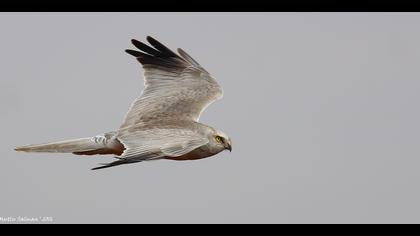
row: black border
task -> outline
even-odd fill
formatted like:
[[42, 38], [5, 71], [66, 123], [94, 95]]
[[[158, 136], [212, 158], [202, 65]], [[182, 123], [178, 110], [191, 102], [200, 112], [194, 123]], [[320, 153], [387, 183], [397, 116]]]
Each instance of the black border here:
[[291, 0], [287, 1], [271, 0], [246, 1], [234, 0], [186, 0], [182, 1], [158, 0], [104, 1], [82, 1], [78, 0], [68, 1], [37, 1], [22, 0], [18, 1], [11, 1], [3, 5], [0, 11], [5, 12], [46, 12], [50, 11], [55, 12], [115, 12], [416, 12], [420, 11], [420, 6], [413, 1], [386, 1], [382, 2], [364, 1], [301, 1]]

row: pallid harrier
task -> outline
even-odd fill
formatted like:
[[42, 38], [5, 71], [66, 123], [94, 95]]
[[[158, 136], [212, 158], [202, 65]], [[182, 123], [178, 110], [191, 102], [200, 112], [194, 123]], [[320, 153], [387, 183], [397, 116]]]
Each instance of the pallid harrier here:
[[182, 160], [195, 160], [212, 156], [226, 149], [231, 151], [232, 147], [231, 140], [223, 132], [207, 125], [198, 122], [201, 113], [211, 103], [222, 98], [223, 91], [214, 78], [196, 61], [183, 50], [178, 48], [179, 55], [148, 35], [147, 40], [153, 47], [133, 39], [132, 44], [141, 51], [126, 49], [127, 53], [135, 57], [144, 66], [145, 88], [140, 96], [132, 104], [122, 124], [117, 131], [110, 132], [97, 136], [36, 145], [23, 146], [15, 148], [16, 151], [70, 153], [79, 155], [112, 154], [119, 160], [91, 169], [100, 169], [119, 165], [159, 159]]

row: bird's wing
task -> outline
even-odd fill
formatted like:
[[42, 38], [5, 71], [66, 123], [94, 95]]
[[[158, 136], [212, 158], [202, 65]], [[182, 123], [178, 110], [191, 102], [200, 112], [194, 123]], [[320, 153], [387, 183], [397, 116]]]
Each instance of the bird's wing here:
[[190, 56], [183, 49], [178, 49], [178, 55], [156, 40], [148, 35], [147, 40], [153, 47], [133, 39], [132, 42], [140, 51], [131, 50], [127, 49], [126, 52], [136, 57], [139, 62], [143, 65], [145, 80], [145, 88], [140, 96], [134, 101], [129, 110], [120, 129], [126, 128], [139, 123], [146, 123], [152, 120], [165, 120], [172, 119], [198, 121], [201, 113], [209, 104], [221, 98], [223, 93], [221, 88], [214, 78]]
[[166, 156], [173, 157], [181, 156], [190, 152], [195, 149], [208, 143], [208, 139], [191, 130], [187, 129], [173, 128], [168, 129], [158, 128], [151, 128], [153, 129], [142, 130], [138, 130], [134, 132], [124, 132], [119, 134], [118, 139], [125, 147], [123, 153], [119, 158], [127, 160], [135, 160], [137, 161], [155, 159]]

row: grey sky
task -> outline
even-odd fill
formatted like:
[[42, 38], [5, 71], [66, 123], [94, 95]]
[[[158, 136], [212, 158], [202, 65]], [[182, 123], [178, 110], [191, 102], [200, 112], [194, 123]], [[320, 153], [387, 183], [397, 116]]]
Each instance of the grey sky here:
[[[2, 131], [0, 177], [2, 184], [0, 199], [0, 217], [28, 217], [51, 216], [55, 223], [420, 223], [419, 155], [420, 125], [419, 101], [420, 97], [420, 14], [416, 13], [0, 13], [1, 42], [0, 47], [0, 123]], [[224, 90], [224, 98], [214, 103], [203, 113], [201, 121], [223, 130], [233, 140], [233, 153], [225, 152], [211, 158], [190, 162], [156, 161], [118, 167], [96, 172], [89, 170], [98, 163], [111, 161], [112, 157], [89, 157], [66, 154], [33, 154], [13, 152], [14, 146], [96, 135], [118, 128], [131, 103], [143, 88], [142, 71], [139, 63], [123, 51], [130, 46], [130, 38], [144, 39], [149, 34], [173, 49], [182, 47], [217, 78]]]

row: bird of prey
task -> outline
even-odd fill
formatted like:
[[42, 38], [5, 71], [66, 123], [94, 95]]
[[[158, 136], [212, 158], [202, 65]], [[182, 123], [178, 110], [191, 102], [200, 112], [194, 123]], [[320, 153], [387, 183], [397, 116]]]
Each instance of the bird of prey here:
[[102, 165], [92, 169], [93, 170], [111, 167], [119, 165], [159, 159], [180, 160], [195, 160], [212, 156], [224, 150], [232, 151], [232, 143], [230, 138], [220, 130], [198, 122], [201, 114], [206, 107], [213, 102], [222, 98], [223, 92], [216, 80], [195, 60], [183, 50], [179, 48], [177, 54], [149, 35], [147, 39], [151, 46], [134, 39], [130, 42], [140, 51], [128, 49], [124, 51], [136, 58], [141, 64], [144, 70], [144, 83], [145, 87], [141, 94], [132, 104], [122, 124], [117, 130], [92, 137], [67, 140], [43, 144], [16, 147], [15, 151], [38, 152], [71, 153], [79, 155], [112, 154], [117, 160]]

